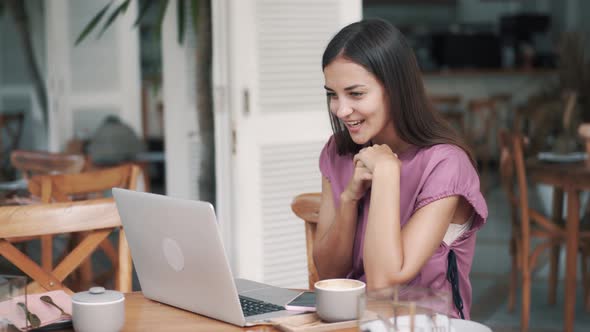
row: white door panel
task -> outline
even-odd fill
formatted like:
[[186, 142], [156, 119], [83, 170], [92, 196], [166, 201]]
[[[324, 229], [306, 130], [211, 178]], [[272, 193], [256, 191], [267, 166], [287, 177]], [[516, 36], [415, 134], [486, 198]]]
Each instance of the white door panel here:
[[225, 12], [227, 24], [227, 39], [213, 39], [226, 41], [227, 49], [225, 54], [228, 68], [226, 80], [217, 78], [218, 87], [227, 84], [231, 124], [235, 142], [232, 149], [216, 146], [218, 154], [233, 150], [231, 155], [232, 175], [231, 193], [222, 193], [219, 198], [224, 202], [231, 200], [231, 222], [225, 226], [230, 227], [232, 235], [223, 239], [233, 239], [231, 252], [234, 271], [240, 276], [288, 287], [307, 287], [307, 276], [304, 225], [291, 211], [290, 204], [294, 196], [300, 193], [321, 191], [321, 178], [318, 167], [318, 159], [321, 149], [331, 133], [326, 104], [321, 67], [321, 55], [329, 39], [343, 26], [361, 18], [361, 0], [241, 0], [227, 2]]

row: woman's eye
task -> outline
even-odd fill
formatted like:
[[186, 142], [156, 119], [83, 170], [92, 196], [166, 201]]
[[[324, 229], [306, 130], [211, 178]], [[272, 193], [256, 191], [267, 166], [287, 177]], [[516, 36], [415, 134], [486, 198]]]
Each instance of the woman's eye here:
[[363, 93], [365, 92], [356, 92], [352, 91], [354, 92], [350, 92], [350, 95], [354, 97], [360, 97], [365, 94]]
[[326, 92], [326, 96], [331, 99], [335, 98], [337, 97], [335, 93], [333, 92]]

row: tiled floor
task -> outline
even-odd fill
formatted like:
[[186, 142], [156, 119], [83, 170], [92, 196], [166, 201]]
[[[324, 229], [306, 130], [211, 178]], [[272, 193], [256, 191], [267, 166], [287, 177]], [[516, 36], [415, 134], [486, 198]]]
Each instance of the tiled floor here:
[[[471, 276], [473, 291], [472, 319], [490, 326], [495, 332], [512, 331], [519, 331], [520, 322], [519, 297], [513, 313], [507, 311], [508, 283], [508, 274], [510, 270], [510, 257], [508, 249], [510, 226], [509, 211], [504, 193], [499, 186], [495, 184], [486, 195], [489, 211], [489, 218], [487, 224], [479, 233]], [[557, 302], [554, 306], [547, 303], [548, 294], [547, 269], [546, 263], [535, 274], [532, 287], [530, 331], [538, 332], [563, 331], [563, 280], [560, 280]], [[578, 297], [576, 302], [575, 331], [590, 331], [590, 314], [585, 311], [582, 303], [582, 283], [578, 282]], [[565, 261], [563, 254], [560, 263]], [[564, 276], [563, 269], [559, 276]], [[546, 258], [540, 258], [546, 262]]]

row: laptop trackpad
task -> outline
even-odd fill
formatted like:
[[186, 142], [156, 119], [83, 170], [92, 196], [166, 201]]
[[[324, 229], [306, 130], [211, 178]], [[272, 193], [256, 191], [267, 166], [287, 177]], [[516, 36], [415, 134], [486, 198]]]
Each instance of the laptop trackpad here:
[[249, 280], [236, 278], [235, 283], [239, 294], [245, 296], [283, 306], [288, 303], [301, 293], [301, 291], [296, 291], [264, 284]]

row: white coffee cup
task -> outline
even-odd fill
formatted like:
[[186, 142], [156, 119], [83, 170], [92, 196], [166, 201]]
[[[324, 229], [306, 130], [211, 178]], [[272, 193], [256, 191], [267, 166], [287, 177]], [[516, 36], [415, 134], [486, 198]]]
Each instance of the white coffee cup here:
[[116, 332], [122, 330], [125, 320], [125, 297], [121, 292], [110, 290], [106, 290], [102, 287], [93, 287], [88, 291], [77, 293], [72, 296], [72, 317], [74, 330], [78, 332]]
[[360, 296], [366, 291], [366, 284], [362, 281], [351, 279], [327, 279], [316, 282], [314, 286], [316, 295], [316, 311], [318, 315], [323, 321], [330, 322], [353, 320], [358, 319], [360, 315], [364, 312], [365, 307], [365, 303], [359, 300]]

